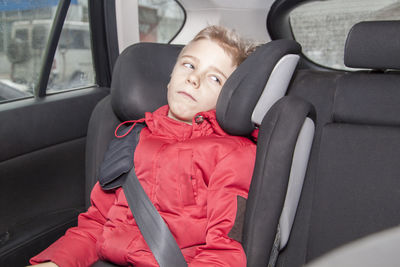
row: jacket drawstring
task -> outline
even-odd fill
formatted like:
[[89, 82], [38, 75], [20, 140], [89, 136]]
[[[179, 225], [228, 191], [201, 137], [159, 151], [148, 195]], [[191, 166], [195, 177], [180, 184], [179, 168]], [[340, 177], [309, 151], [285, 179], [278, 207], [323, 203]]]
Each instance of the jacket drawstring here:
[[[145, 120], [143, 117], [142, 119], [136, 120], [131, 120], [125, 121], [119, 124], [116, 128], [114, 134], [116, 138], [122, 138], [129, 134], [137, 123], [141, 123], [145, 121]], [[118, 131], [120, 127], [126, 124], [130, 124], [128, 123], [133, 123], [130, 127], [130, 128], [127, 132], [122, 135], [118, 135]]]

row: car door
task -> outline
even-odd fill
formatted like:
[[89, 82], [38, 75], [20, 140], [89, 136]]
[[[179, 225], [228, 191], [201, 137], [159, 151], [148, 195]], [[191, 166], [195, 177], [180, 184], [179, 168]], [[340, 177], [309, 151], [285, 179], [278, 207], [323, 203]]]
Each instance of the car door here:
[[[92, 11], [90, 22], [88, 12], [93, 1], [71, 1], [3, 1], [0, 5], [0, 33], [1, 37], [0, 56], [0, 238], [0, 266], [22, 266], [28, 264], [28, 259], [42, 250], [64, 233], [67, 228], [76, 224], [77, 214], [85, 209], [85, 145], [88, 122], [92, 111], [98, 101], [108, 94], [111, 71], [110, 53], [118, 54], [118, 50], [113, 50], [104, 40], [107, 33], [104, 24], [104, 6], [100, 2]], [[57, 41], [70, 31], [72, 23], [79, 24], [79, 30], [92, 36], [81, 36], [82, 40], [74, 39], [70, 46], [64, 43], [61, 48]], [[78, 47], [85, 57], [68, 56], [76, 53], [76, 42], [81, 42]], [[108, 30], [112, 31], [113, 23], [107, 24]], [[108, 38], [115, 43], [116, 38]], [[69, 75], [61, 75], [68, 70]], [[110, 17], [111, 22], [116, 18]]]

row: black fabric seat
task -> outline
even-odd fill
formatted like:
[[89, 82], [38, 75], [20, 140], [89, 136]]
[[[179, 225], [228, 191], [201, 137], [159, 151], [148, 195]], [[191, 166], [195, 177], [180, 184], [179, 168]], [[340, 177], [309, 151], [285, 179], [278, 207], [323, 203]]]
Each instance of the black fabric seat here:
[[396, 70], [400, 69], [399, 47], [400, 39], [400, 21], [357, 23], [349, 33], [345, 50], [345, 64], [349, 67], [366, 70], [351, 72], [327, 72], [303, 71], [296, 76], [289, 91], [289, 95], [301, 96], [315, 105], [317, 112], [317, 129], [308, 171], [292, 232], [288, 245], [281, 253], [278, 260], [278, 266], [300, 266], [344, 244], [377, 232], [400, 224], [400, 214], [397, 209], [400, 204], [400, 166], [398, 162], [400, 155], [400, 120], [398, 115], [400, 111], [400, 73]]
[[[268, 261], [269, 251], [265, 253], [265, 248], [257, 247], [258, 239], [264, 239], [263, 243], [271, 250], [282, 210], [291, 168], [293, 155], [299, 135], [305, 124], [310, 125], [309, 120], [305, 118], [314, 111], [310, 104], [297, 97], [285, 97], [279, 100], [285, 94], [298, 60], [301, 47], [296, 42], [285, 40], [279, 40], [271, 42], [260, 47], [247, 59], [239, 66], [226, 82], [217, 104], [217, 119], [224, 130], [231, 134], [247, 136], [255, 129], [255, 122], [260, 125], [259, 141], [256, 164], [257, 173], [252, 177], [254, 181], [252, 199], [247, 206], [258, 204], [256, 209], [248, 213], [246, 220], [247, 224], [242, 233], [243, 238], [242, 242], [247, 254], [248, 260], [255, 262]], [[143, 118], [145, 111], [153, 111], [166, 103], [166, 90], [169, 76], [182, 46], [144, 43], [134, 45], [126, 49], [118, 58], [113, 74], [111, 95], [100, 102], [94, 111], [90, 121], [87, 140], [86, 174], [87, 180], [86, 188], [88, 205], [90, 191], [97, 179], [101, 161], [114, 132], [116, 125], [122, 121]], [[264, 220], [264, 214], [255, 212], [258, 208], [265, 209], [265, 200], [263, 196], [264, 192], [255, 190], [262, 182], [265, 176], [276, 182], [280, 189], [278, 197], [281, 203], [276, 209], [276, 216], [272, 217], [266, 225]], [[264, 169], [278, 159], [284, 163], [271, 169], [269, 174], [265, 175]], [[263, 235], [256, 236], [260, 226], [263, 231]], [[279, 144], [285, 144], [285, 150], [280, 149]], [[155, 66], [162, 66], [155, 70]], [[279, 154], [279, 150], [286, 153]], [[309, 134], [313, 135], [313, 129]]]

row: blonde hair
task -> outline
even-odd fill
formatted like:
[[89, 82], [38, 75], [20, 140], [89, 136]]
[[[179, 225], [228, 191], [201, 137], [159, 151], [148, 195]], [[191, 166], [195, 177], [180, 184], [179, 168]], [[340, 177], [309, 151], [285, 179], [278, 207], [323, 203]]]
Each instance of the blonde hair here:
[[237, 66], [245, 60], [249, 54], [255, 50], [255, 45], [251, 44], [250, 42], [243, 39], [233, 30], [228, 29], [222, 26], [213, 25], [205, 28], [198, 33], [188, 44], [200, 40], [205, 39], [217, 42], [230, 57], [232, 58], [232, 62]]

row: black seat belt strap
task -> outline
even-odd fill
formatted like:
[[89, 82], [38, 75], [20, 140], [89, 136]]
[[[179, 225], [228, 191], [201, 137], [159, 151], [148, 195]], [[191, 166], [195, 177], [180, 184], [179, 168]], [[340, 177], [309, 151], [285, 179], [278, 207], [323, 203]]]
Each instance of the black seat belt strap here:
[[132, 168], [128, 174], [122, 186], [128, 203], [137, 224], [143, 236], [157, 261], [161, 267], [174, 267], [187, 266], [187, 264], [180, 249], [166, 224], [148, 197], [136, 176], [134, 168]]
[[[133, 160], [134, 153], [139, 140], [141, 130], [145, 127], [143, 124], [137, 124], [130, 133], [123, 138], [115, 139], [110, 143], [109, 148], [105, 155], [104, 161], [100, 168], [100, 176], [99, 181], [104, 190], [110, 189], [122, 186], [124, 192], [130, 209], [133, 215], [141, 233], [159, 265], [162, 267], [186, 267], [187, 264], [177, 243], [165, 222], [154, 206], [141, 185], [136, 175]], [[124, 129], [125, 132], [129, 129]]]

